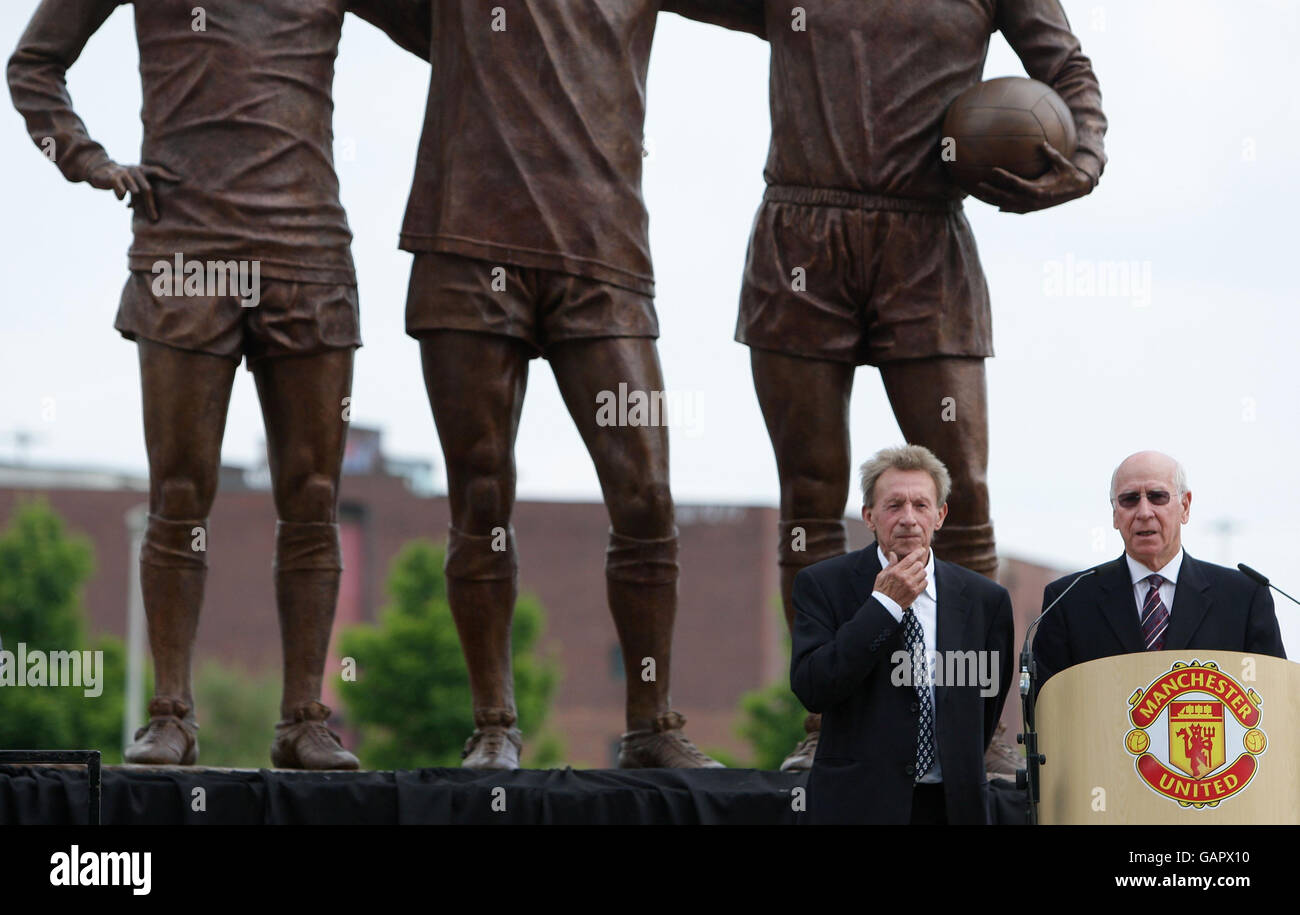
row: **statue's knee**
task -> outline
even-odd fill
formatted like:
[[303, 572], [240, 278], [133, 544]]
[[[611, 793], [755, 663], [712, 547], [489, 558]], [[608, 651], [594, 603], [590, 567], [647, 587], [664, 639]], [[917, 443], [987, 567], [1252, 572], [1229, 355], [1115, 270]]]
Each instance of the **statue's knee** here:
[[949, 514], [954, 523], [982, 523], [988, 520], [989, 495], [986, 470], [982, 467], [971, 466], [958, 467], [954, 473], [950, 466], [951, 488], [948, 496]]
[[847, 488], [847, 467], [843, 474], [826, 467], [811, 471], [792, 475], [785, 481], [783, 500], [788, 504], [790, 516], [804, 518], [837, 518], [843, 513]]
[[665, 481], [635, 479], [620, 491], [609, 507], [615, 530], [633, 537], [656, 538], [668, 536], [674, 529], [674, 513], [670, 485]]
[[328, 522], [333, 521], [337, 497], [337, 486], [332, 478], [324, 474], [310, 473], [284, 482], [277, 490], [277, 506], [282, 520], [292, 522]]
[[202, 485], [190, 476], [173, 475], [164, 478], [158, 485], [158, 503], [155, 508], [155, 514], [162, 518], [180, 520], [201, 519], [207, 516], [213, 500], [214, 487]]
[[465, 516], [456, 521], [465, 530], [474, 531], [507, 524], [510, 513], [510, 482], [498, 475], [477, 475], [461, 483], [460, 489]]
[[325, 520], [332, 517], [337, 499], [337, 486], [333, 479], [323, 474], [310, 474], [305, 480], [302, 486], [302, 498], [306, 506], [313, 516], [312, 520]]
[[453, 497], [453, 505], [459, 503], [463, 514], [454, 521], [463, 530], [480, 531], [490, 527], [506, 524], [512, 507], [515, 471], [510, 446], [497, 444], [488, 437], [459, 452], [447, 454], [447, 473], [449, 489]]

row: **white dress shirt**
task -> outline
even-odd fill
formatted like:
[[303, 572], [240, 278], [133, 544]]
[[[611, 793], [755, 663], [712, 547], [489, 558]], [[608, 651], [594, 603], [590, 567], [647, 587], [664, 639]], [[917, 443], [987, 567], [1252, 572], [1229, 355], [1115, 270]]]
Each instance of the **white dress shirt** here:
[[[937, 706], [935, 702], [933, 661], [936, 651], [937, 611], [937, 593], [934, 570], [934, 553], [931, 548], [928, 555], [926, 570], [926, 589], [914, 601], [912, 608], [922, 629], [925, 654], [926, 674], [930, 692], [931, 704], [935, 711], [935, 757], [933, 766], [919, 782], [925, 784], [942, 782], [938, 752]], [[898, 622], [902, 623], [904, 608], [883, 592], [873, 591], [872, 597], [878, 600]], [[890, 564], [880, 547], [876, 547], [882, 570]]]
[[1130, 572], [1136, 606], [1140, 622], [1143, 608], [1150, 586], [1146, 579], [1153, 573], [1161, 575], [1164, 580], [1159, 589], [1160, 599], [1172, 617], [1173, 603], [1177, 580], [1184, 554], [1181, 547], [1175, 557], [1160, 570], [1152, 570], [1126, 553], [1125, 556]]

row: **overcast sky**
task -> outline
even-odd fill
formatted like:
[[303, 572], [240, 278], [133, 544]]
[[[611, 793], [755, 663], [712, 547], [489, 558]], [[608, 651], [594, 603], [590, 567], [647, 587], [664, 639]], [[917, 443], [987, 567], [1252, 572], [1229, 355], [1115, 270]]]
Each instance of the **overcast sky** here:
[[[1300, 414], [1297, 404], [1296, 225], [1300, 108], [1293, 82], [1300, 9], [1294, 0], [1129, 0], [1123, 3], [1066, 2], [1066, 9], [1098, 74], [1109, 124], [1107, 172], [1093, 196], [1044, 213], [1016, 216], [967, 200], [993, 300], [996, 357], [989, 361], [992, 510], [1002, 553], [1078, 568], [1120, 555], [1106, 494], [1111, 469], [1123, 456], [1145, 447], [1168, 451], [1185, 462], [1195, 499], [1184, 540], [1191, 554], [1224, 564], [1246, 561], [1300, 595], [1294, 547], [1300, 498], [1294, 485]], [[672, 484], [680, 502], [776, 505], [776, 468], [753, 390], [746, 348], [732, 341], [742, 265], [768, 143], [767, 46], [756, 39], [662, 15], [650, 69], [645, 186], [657, 278], [661, 357], [669, 390], [699, 409], [692, 423], [672, 434]], [[112, 329], [130, 237], [129, 211], [109, 193], [67, 183], [27, 138], [20, 117], [7, 105], [0, 113], [0, 164], [6, 177], [4, 349], [0, 364], [0, 461], [13, 459], [16, 429], [36, 434], [29, 461], [145, 470], [135, 349]], [[364, 346], [357, 357], [352, 421], [382, 427], [390, 454], [433, 459], [441, 489], [441, 457], [420, 378], [417, 344], [402, 331], [410, 255], [396, 250], [429, 80], [428, 65], [404, 53], [368, 24], [351, 17], [345, 25], [334, 86], [336, 157], [359, 276]], [[119, 161], [136, 162], [140, 144], [138, 55], [130, 7], [123, 7], [95, 35], [68, 78], [74, 101], [93, 134]], [[534, 361], [518, 445], [520, 498], [598, 500], [598, 482], [544, 362]], [[854, 461], [901, 439], [874, 368], [859, 369], [851, 415]], [[222, 454], [228, 463], [254, 464], [263, 438], [252, 378], [240, 370]], [[1049, 288], [1056, 271], [1104, 262], [1134, 264], [1139, 282], [1115, 296]], [[0, 6], [0, 47], [12, 49], [35, 5], [34, 0], [9, 0]], [[1014, 53], [995, 35], [985, 77], [1024, 73]], [[1300, 607], [1278, 606], [1292, 656], [1300, 655]]]

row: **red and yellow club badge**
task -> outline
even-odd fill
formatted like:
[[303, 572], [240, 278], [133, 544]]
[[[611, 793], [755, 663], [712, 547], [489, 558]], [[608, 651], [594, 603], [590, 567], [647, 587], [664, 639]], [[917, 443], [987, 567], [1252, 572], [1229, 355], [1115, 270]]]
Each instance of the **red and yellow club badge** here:
[[1130, 698], [1129, 717], [1134, 727], [1125, 737], [1126, 750], [1135, 756], [1136, 773], [1150, 789], [1186, 807], [1213, 807], [1247, 787], [1257, 769], [1257, 757], [1264, 752], [1268, 739], [1260, 728], [1262, 697], [1219, 670], [1215, 663], [1194, 661], [1189, 664], [1180, 662]]

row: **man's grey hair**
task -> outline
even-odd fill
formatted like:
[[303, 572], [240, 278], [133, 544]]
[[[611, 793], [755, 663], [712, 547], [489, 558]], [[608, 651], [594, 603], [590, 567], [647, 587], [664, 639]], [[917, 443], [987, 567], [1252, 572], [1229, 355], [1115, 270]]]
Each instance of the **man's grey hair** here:
[[[1174, 463], [1174, 473], [1173, 482], [1175, 489], [1174, 497], [1180, 500], [1189, 490], [1187, 474], [1183, 464], [1171, 457]], [[1117, 489], [1118, 473], [1124, 462], [1123, 461], [1113, 470], [1109, 490], [1110, 501], [1113, 507], [1118, 495]]]
[[904, 445], [882, 449], [860, 467], [860, 476], [864, 506], [870, 508], [874, 506], [874, 488], [880, 476], [890, 469], [903, 471], [924, 470], [933, 478], [937, 495], [936, 507], [944, 505], [951, 490], [951, 477], [947, 468], [928, 448], [918, 445]]

